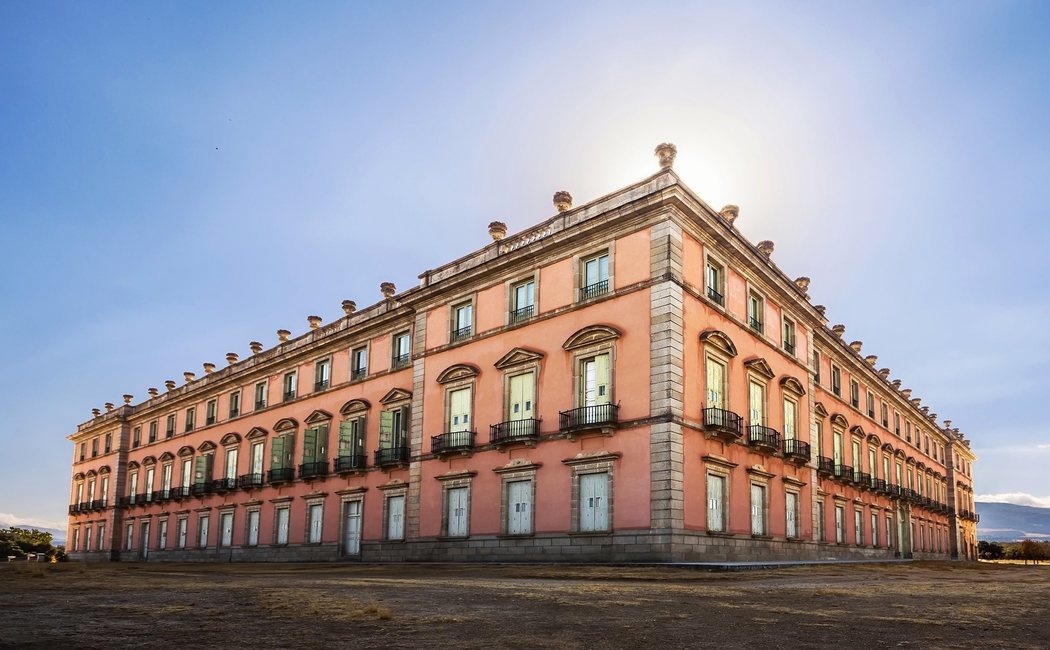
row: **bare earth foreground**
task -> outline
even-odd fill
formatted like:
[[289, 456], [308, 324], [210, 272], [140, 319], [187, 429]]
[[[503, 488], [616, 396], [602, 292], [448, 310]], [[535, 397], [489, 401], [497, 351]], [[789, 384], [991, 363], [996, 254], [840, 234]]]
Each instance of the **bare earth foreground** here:
[[559, 566], [427, 566], [72, 564], [55, 565], [0, 565], [0, 647], [295, 647], [362, 647], [557, 648], [729, 646], [768, 647], [1050, 647], [1050, 571], [1043, 567], [928, 563], [816, 566], [750, 572], [710, 573], [686, 569]]

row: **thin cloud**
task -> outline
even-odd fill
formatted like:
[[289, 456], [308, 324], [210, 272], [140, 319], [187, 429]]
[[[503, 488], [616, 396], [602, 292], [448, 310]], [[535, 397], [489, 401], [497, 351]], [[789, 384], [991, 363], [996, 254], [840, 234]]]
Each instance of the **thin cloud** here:
[[975, 501], [982, 502], [1005, 503], [1028, 506], [1050, 508], [1050, 496], [1041, 497], [1035, 496], [1025, 493], [1000, 493], [1002, 494], [980, 495], [975, 496]]
[[0, 512], [0, 525], [6, 526], [40, 528], [48, 528], [52, 529], [65, 530], [66, 526], [66, 521], [51, 521], [39, 519], [31, 517], [22, 517], [9, 513]]

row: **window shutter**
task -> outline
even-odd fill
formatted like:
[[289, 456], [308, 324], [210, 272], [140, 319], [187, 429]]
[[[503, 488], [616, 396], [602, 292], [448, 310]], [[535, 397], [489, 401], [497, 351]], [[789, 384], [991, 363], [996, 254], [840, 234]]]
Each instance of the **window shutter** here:
[[596, 389], [595, 404], [608, 404], [611, 398], [610, 391], [611, 378], [610, 373], [610, 354], [602, 354], [595, 357], [596, 371]]
[[471, 388], [465, 388], [450, 392], [449, 397], [450, 402], [449, 417], [449, 432], [470, 431], [470, 410]]
[[327, 449], [329, 426], [327, 423], [316, 427], [317, 434], [316, 445], [316, 459], [319, 463], [327, 460]]
[[708, 475], [707, 480], [708, 515], [707, 520], [707, 526], [709, 531], [722, 531], [724, 518], [723, 515], [723, 490], [724, 482], [722, 478], [714, 475]]
[[724, 367], [719, 363], [708, 357], [707, 362], [707, 387], [708, 407], [715, 408], [724, 408], [723, 388], [724, 386]]
[[394, 415], [393, 411], [382, 411], [380, 414], [380, 420], [379, 443], [380, 448], [390, 448], [392, 444], [392, 440], [394, 423]]
[[341, 421], [339, 428], [338, 451], [338, 456], [348, 456], [353, 455], [352, 446], [352, 441], [354, 420], [348, 420]]
[[284, 467], [285, 449], [286, 440], [284, 436], [275, 436], [271, 444], [271, 469], [281, 469]]
[[315, 461], [317, 440], [317, 428], [309, 428], [304, 431], [303, 452], [303, 463], [312, 463]]

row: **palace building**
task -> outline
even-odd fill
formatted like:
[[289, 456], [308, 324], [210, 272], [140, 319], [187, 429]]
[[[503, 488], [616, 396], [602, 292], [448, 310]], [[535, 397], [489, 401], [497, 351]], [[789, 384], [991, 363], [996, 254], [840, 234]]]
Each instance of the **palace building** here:
[[401, 292], [384, 282], [380, 301], [364, 309], [344, 300], [344, 316], [328, 324], [312, 315], [303, 335], [279, 329], [276, 347], [251, 342], [249, 357], [228, 353], [225, 368], [211, 363], [136, 404], [132, 394], [81, 424], [69, 438], [74, 443], [68, 545], [73, 558], [93, 560], [252, 561], [570, 561], [645, 562], [918, 558], [976, 558], [971, 444], [893, 378], [808, 299], [809, 278], [792, 279], [777, 267], [769, 240], [751, 244], [736, 230], [737, 207], [713, 210], [672, 171], [676, 147], [664, 143], [655, 149], [661, 169], [649, 178], [578, 207], [566, 191], [554, 194], [555, 215], [511, 238], [500, 221], [490, 224], [491, 244], [420, 276], [419, 286]]

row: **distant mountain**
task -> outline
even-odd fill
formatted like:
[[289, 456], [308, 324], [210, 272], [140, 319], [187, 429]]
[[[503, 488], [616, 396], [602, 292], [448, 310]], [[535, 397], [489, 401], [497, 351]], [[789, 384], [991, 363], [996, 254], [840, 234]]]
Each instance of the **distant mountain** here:
[[13, 524], [1, 521], [0, 522], [0, 529], [5, 529], [15, 527], [26, 529], [35, 529], [39, 531], [51, 533], [52, 537], [52, 545], [57, 546], [66, 544], [66, 531], [53, 528], [48, 528], [37, 526], [33, 526], [22, 524]]
[[975, 506], [980, 518], [977, 534], [978, 540], [993, 541], [1016, 541], [1027, 538], [1042, 540], [1050, 540], [1050, 508], [1027, 506], [1004, 503], [976, 502]]

